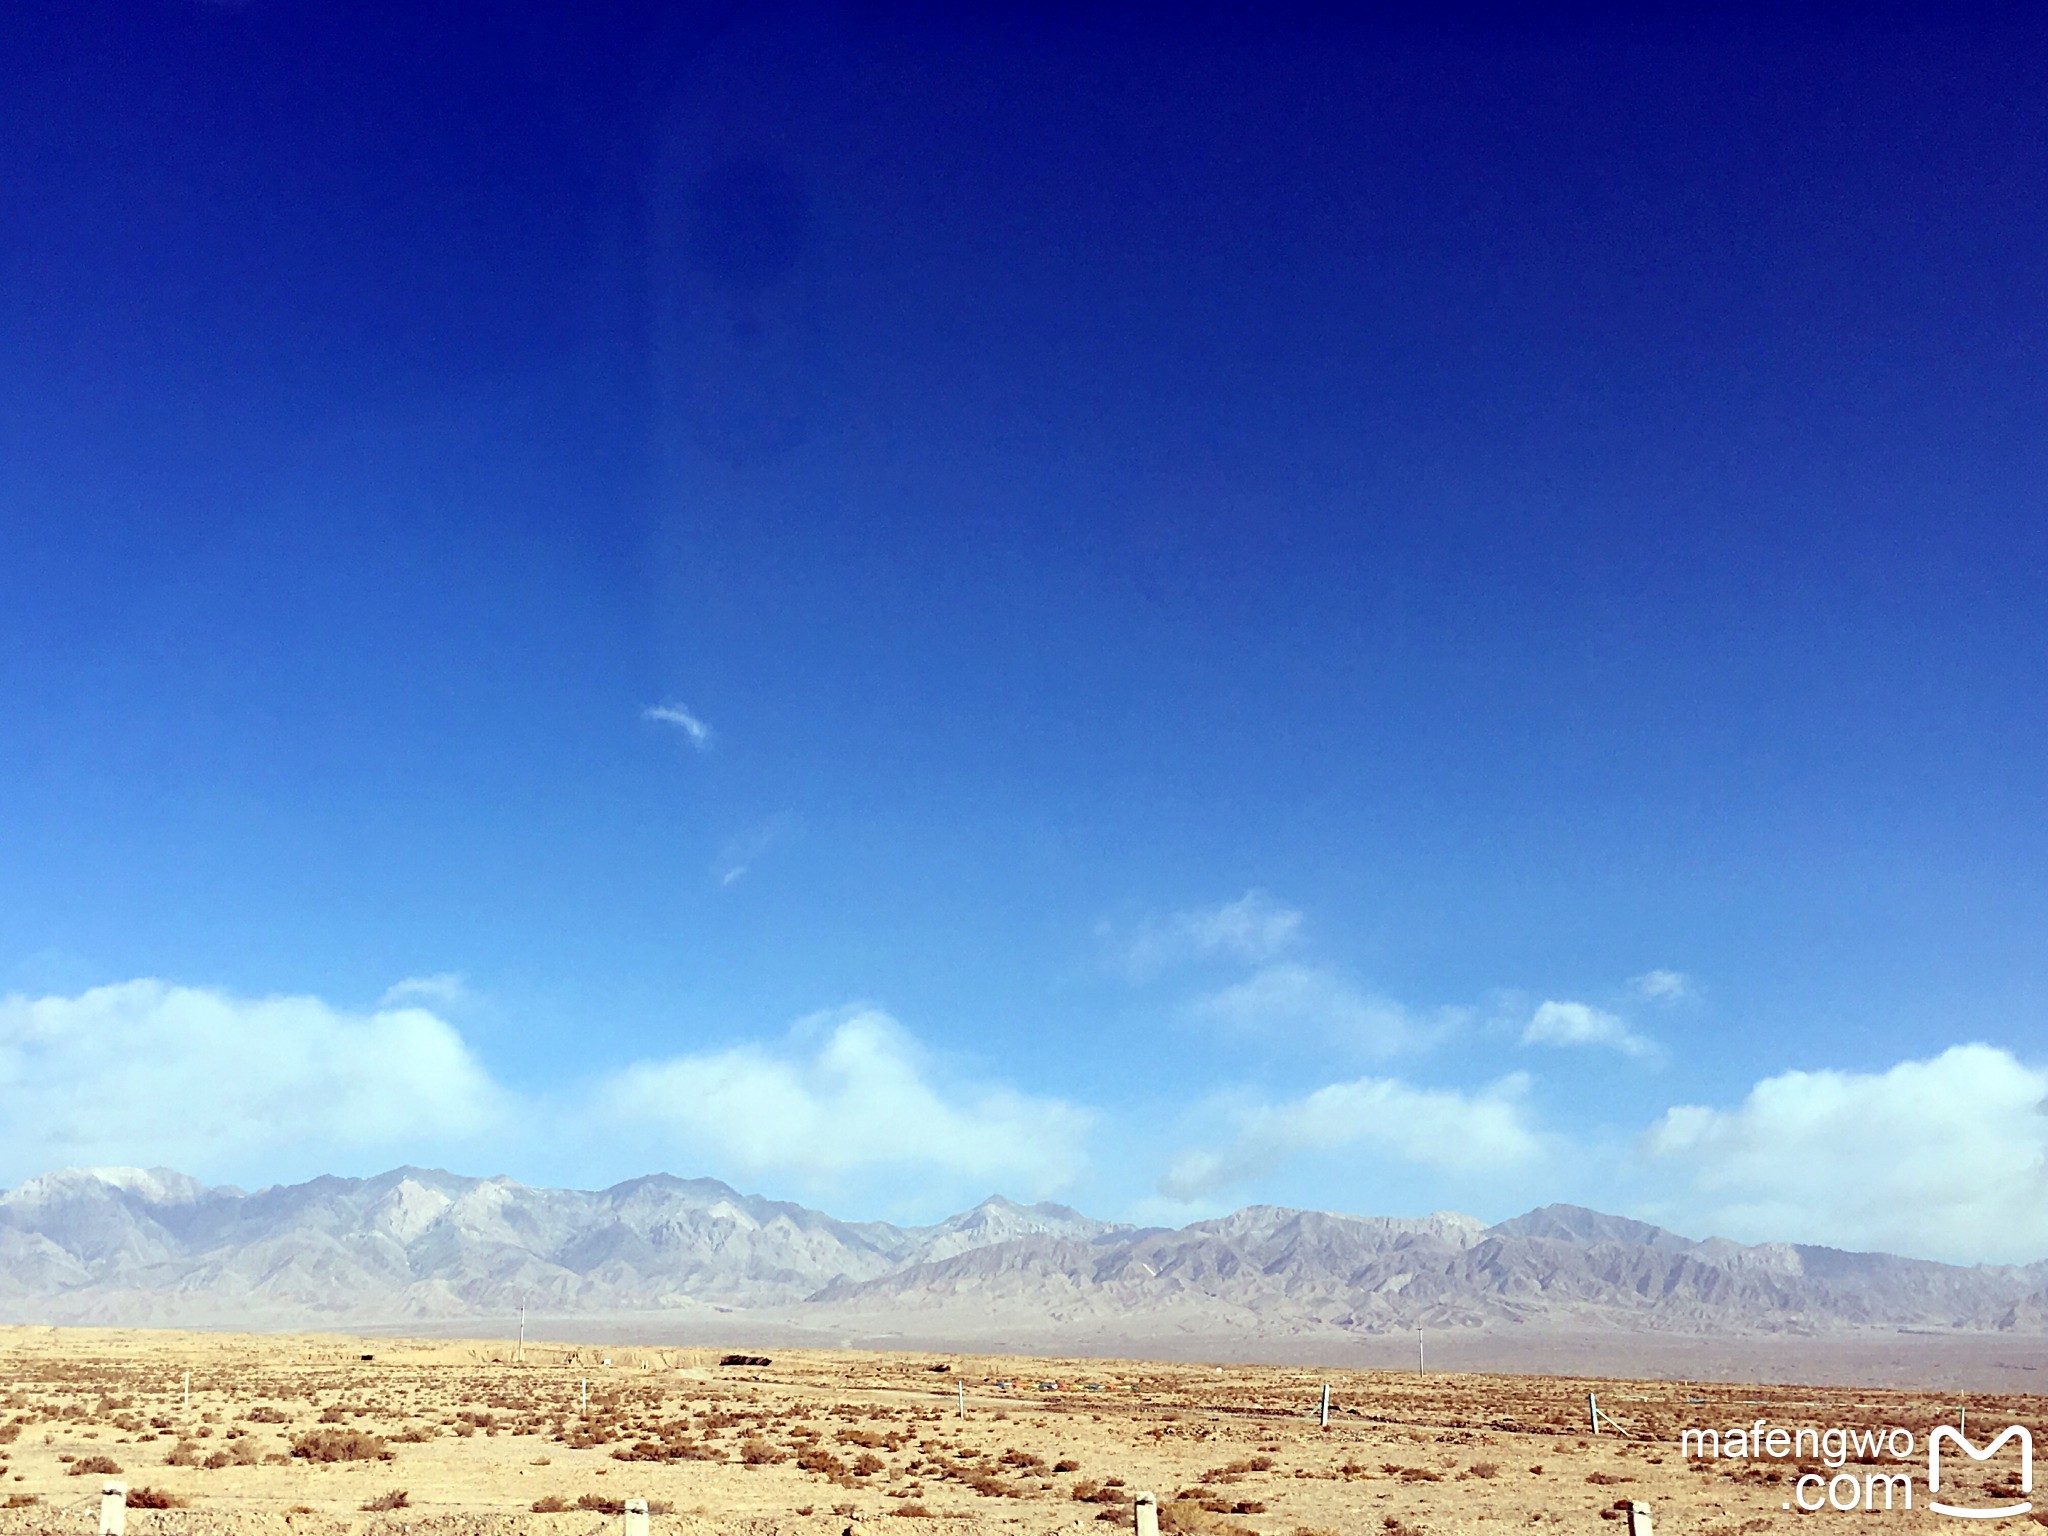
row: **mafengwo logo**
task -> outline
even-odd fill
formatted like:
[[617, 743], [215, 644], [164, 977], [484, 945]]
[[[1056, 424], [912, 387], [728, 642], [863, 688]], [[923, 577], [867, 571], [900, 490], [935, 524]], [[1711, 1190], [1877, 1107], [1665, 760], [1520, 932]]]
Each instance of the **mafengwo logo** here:
[[[1781, 1507], [1805, 1512], [1913, 1509], [1920, 1443], [1912, 1431], [1900, 1426], [1854, 1429], [1774, 1426], [1761, 1420], [1726, 1430], [1690, 1429], [1680, 1432], [1680, 1453], [1690, 1459], [1820, 1460], [1832, 1473], [1804, 1471], [1793, 1481], [1792, 1497]], [[1979, 1446], [1958, 1427], [1941, 1424], [1930, 1431], [1925, 1442], [1925, 1508], [1934, 1513], [1965, 1519], [1998, 1519], [2027, 1515], [2032, 1511], [2032, 1439], [2028, 1428], [2013, 1423]], [[1986, 1463], [2015, 1441], [2017, 1468], [1993, 1487], [1989, 1503], [1962, 1500], [1957, 1453], [1972, 1463]]]

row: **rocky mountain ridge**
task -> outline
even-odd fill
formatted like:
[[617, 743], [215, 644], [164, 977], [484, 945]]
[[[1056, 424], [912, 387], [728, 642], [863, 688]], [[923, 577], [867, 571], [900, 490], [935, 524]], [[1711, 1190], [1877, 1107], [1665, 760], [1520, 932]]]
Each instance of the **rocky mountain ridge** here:
[[681, 1325], [715, 1312], [745, 1312], [797, 1326], [884, 1332], [912, 1321], [922, 1335], [977, 1339], [998, 1331], [1167, 1331], [1205, 1336], [1371, 1335], [1412, 1328], [1587, 1327], [1642, 1331], [1774, 1333], [1864, 1327], [2048, 1331], [2048, 1265], [1966, 1267], [1810, 1246], [1688, 1239], [1648, 1224], [1569, 1206], [1549, 1206], [1490, 1226], [1451, 1212], [1420, 1218], [1375, 1218], [1257, 1206], [1174, 1230], [1102, 1223], [1050, 1202], [1024, 1207], [999, 1196], [930, 1227], [843, 1221], [797, 1204], [742, 1194], [718, 1180], [649, 1175], [597, 1191], [533, 1188], [511, 1180], [405, 1167], [368, 1179], [327, 1177], [245, 1193], [166, 1170], [106, 1169], [52, 1173], [0, 1194], [0, 1319], [15, 1321], [300, 1326], [460, 1322], [528, 1309], [547, 1317], [661, 1315]]

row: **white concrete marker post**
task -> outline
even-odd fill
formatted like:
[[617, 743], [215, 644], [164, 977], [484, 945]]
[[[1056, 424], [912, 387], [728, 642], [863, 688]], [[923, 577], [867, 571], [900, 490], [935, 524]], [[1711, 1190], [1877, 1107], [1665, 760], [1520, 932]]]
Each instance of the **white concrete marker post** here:
[[1627, 1520], [1628, 1536], [1652, 1536], [1652, 1526], [1650, 1508], [1646, 1503], [1631, 1501], [1627, 1508]]
[[1320, 1427], [1327, 1429], [1329, 1421], [1330, 1401], [1330, 1389], [1327, 1383], [1322, 1386], [1320, 1417]]
[[103, 1484], [99, 1521], [99, 1536], [125, 1536], [125, 1522], [127, 1487], [126, 1482], [109, 1480]]
[[1597, 1406], [1597, 1395], [1589, 1392], [1587, 1396], [1591, 1429], [1592, 1434], [1600, 1434], [1600, 1413]]
[[1135, 1526], [1136, 1536], [1159, 1536], [1157, 1500], [1152, 1492], [1140, 1492], [1135, 1497]]
[[583, 1378], [580, 1383], [581, 1393], [581, 1412], [584, 1417], [588, 1417], [588, 1385], [587, 1378]]
[[647, 1502], [642, 1499], [627, 1499], [624, 1506], [624, 1536], [648, 1536], [649, 1523]]

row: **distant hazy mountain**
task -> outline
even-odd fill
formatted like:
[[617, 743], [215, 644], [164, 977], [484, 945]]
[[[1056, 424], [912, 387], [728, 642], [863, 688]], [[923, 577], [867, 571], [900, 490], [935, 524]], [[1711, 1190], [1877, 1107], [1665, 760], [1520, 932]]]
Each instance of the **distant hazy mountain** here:
[[108, 1169], [52, 1173], [0, 1194], [0, 1318], [17, 1321], [301, 1325], [505, 1318], [518, 1305], [552, 1316], [746, 1309], [820, 1327], [904, 1328], [971, 1341], [999, 1331], [1261, 1336], [1522, 1325], [1720, 1333], [1802, 1331], [1861, 1325], [2048, 1331], [2048, 1265], [1963, 1267], [1799, 1245], [1694, 1241], [1637, 1221], [1556, 1205], [1490, 1226], [1449, 1212], [1410, 1221], [1258, 1207], [1172, 1231], [1100, 1223], [1056, 1204], [1021, 1206], [997, 1196], [931, 1227], [845, 1222], [794, 1204], [744, 1195], [715, 1180], [649, 1176], [590, 1193], [408, 1168], [367, 1179], [326, 1178], [254, 1192], [207, 1187], [169, 1170]]

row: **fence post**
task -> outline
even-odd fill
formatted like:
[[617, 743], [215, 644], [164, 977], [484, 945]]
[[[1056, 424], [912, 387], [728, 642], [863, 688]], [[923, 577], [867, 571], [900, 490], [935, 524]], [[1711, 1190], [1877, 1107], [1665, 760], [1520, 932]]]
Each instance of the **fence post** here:
[[645, 1499], [629, 1499], [624, 1502], [624, 1536], [648, 1536], [648, 1507]]
[[1652, 1536], [1652, 1526], [1650, 1509], [1647, 1503], [1630, 1501], [1627, 1508], [1627, 1520], [1628, 1536]]
[[127, 1483], [110, 1479], [103, 1484], [99, 1521], [99, 1536], [125, 1536], [125, 1522]]
[[1157, 1501], [1155, 1495], [1150, 1492], [1140, 1492], [1135, 1497], [1135, 1526], [1136, 1536], [1159, 1536]]
[[1600, 1413], [1597, 1406], [1597, 1398], [1596, 1394], [1589, 1392], [1587, 1396], [1591, 1428], [1591, 1432], [1597, 1435], [1600, 1431]]

